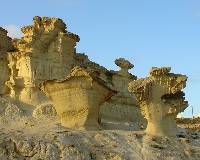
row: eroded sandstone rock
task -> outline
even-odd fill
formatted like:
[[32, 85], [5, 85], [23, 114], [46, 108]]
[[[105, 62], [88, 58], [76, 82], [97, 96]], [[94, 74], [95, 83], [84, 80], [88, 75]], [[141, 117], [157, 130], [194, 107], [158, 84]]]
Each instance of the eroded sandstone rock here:
[[118, 92], [116, 95], [112, 96], [110, 100], [106, 102], [102, 105], [101, 114], [102, 119], [106, 121], [123, 122], [134, 122], [134, 123], [138, 122], [143, 123], [144, 119], [140, 112], [139, 107], [136, 101], [134, 96], [129, 92], [128, 91], [128, 84], [132, 81], [137, 79], [138, 78], [127, 71], [135, 66], [128, 61], [123, 58], [120, 58], [115, 60], [115, 64], [120, 67], [120, 71], [111, 71], [111, 80], [113, 85], [112, 88]]
[[[21, 39], [13, 39], [11, 44], [11, 39], [6, 36], [7, 32], [3, 29], [0, 30], [2, 37], [0, 42], [3, 60], [0, 61], [0, 69], [4, 76], [0, 80], [1, 94], [4, 96], [10, 97], [16, 104], [22, 108], [24, 112], [37, 118], [44, 116], [55, 115], [53, 104], [51, 100], [44, 92], [40, 90], [40, 87], [43, 82], [55, 82], [54, 86], [54, 90], [56, 90], [57, 85], [73, 83], [74, 88], [81, 83], [89, 85], [90, 81], [86, 78], [80, 79], [80, 76], [74, 76], [77, 80], [73, 82], [65, 79], [70, 73], [74, 73], [73, 68], [78, 66], [84, 69], [89, 73], [93, 73], [92, 79], [95, 83], [90, 85], [94, 90], [95, 94], [90, 93], [89, 89], [82, 95], [84, 96], [88, 95], [91, 102], [87, 102], [89, 106], [92, 105], [88, 103], [96, 103], [95, 106], [98, 106], [95, 112], [96, 119], [99, 119], [99, 105], [103, 106], [105, 112], [101, 117], [107, 118], [108, 116], [111, 120], [126, 121], [139, 120], [138, 111], [136, 107], [136, 102], [131, 99], [135, 98], [127, 91], [127, 84], [137, 77], [128, 73], [128, 70], [134, 66], [129, 62], [122, 58], [116, 60], [116, 64], [121, 67], [121, 71], [110, 71], [96, 63], [89, 60], [88, 56], [84, 54], [76, 53], [75, 44], [80, 40], [79, 36], [67, 31], [65, 23], [61, 19], [57, 18], [44, 17], [34, 16], [32, 25], [22, 27], [21, 30], [24, 35]], [[109, 89], [111, 89], [119, 92], [110, 102], [106, 103], [107, 99], [103, 100]], [[67, 94], [75, 94], [69, 102], [68, 106], [76, 102], [77, 95], [78, 91], [73, 90], [69, 92], [69, 89], [65, 88], [63, 92], [67, 90]], [[87, 100], [80, 98], [79, 107], [82, 103], [84, 104]], [[78, 87], [83, 93], [83, 88]], [[99, 80], [104, 81], [102, 85]]]
[[65, 23], [59, 18], [40, 17], [37, 16], [33, 18], [33, 25], [23, 27], [21, 30], [25, 35], [20, 39], [14, 39], [13, 41], [16, 51], [14, 52], [10, 52], [8, 57], [9, 63], [9, 68], [11, 72], [10, 79], [7, 83], [10, 89], [10, 96], [15, 99], [20, 101], [22, 105], [29, 107], [32, 113], [33, 108], [49, 100], [39, 89], [39, 86], [43, 81], [57, 79], [57, 80], [62, 79], [68, 74], [72, 68], [74, 63], [75, 49], [76, 44], [79, 40], [79, 37], [76, 35], [67, 31]]
[[150, 76], [146, 78], [142, 78], [137, 80], [130, 83], [128, 88], [130, 92], [134, 94], [137, 100], [140, 105], [141, 110], [146, 119], [147, 119], [148, 123], [146, 130], [147, 133], [155, 135], [168, 136], [176, 136], [176, 123], [175, 119], [178, 113], [184, 111], [188, 104], [187, 100], [185, 102], [184, 94], [182, 90], [185, 88], [186, 84], [187, 76], [179, 74], [170, 73], [171, 68], [164, 67], [162, 68], [152, 68], [150, 72]]
[[[174, 120], [177, 114], [182, 111], [187, 107], [187, 102], [184, 101], [184, 95], [181, 91], [185, 86], [187, 76], [170, 73], [170, 68], [153, 68], [149, 77], [142, 79], [136, 80], [136, 76], [132, 75], [127, 71], [134, 66], [129, 62], [121, 57], [114, 62], [121, 68], [119, 71], [110, 71], [96, 63], [91, 61], [85, 54], [76, 53], [75, 45], [79, 40], [78, 36], [67, 31], [65, 23], [60, 18], [37, 17], [33, 18], [33, 25], [21, 28], [25, 36], [20, 39], [14, 39], [12, 44], [10, 39], [4, 29], [0, 28], [0, 159], [29, 159], [33, 160], [46, 159], [57, 160], [74, 159], [106, 159], [110, 160], [119, 159], [151, 159], [158, 160], [175, 159], [177, 160], [200, 159], [199, 124], [187, 124], [194, 125], [193, 128], [188, 127], [184, 128], [184, 124], [178, 127], [183, 127], [182, 131], [178, 131], [177, 138], [169, 138], [164, 136], [174, 136], [176, 132], [176, 124]], [[146, 132], [153, 135], [144, 134], [143, 131], [120, 131], [116, 130], [87, 132], [89, 131], [74, 131], [73, 128], [91, 130], [95, 130], [99, 129], [99, 114], [100, 106], [107, 104], [101, 118], [109, 119], [109, 121], [117, 121], [121, 122], [128, 121], [134, 122], [143, 120], [142, 119], [137, 108], [138, 104], [148, 121], [148, 125]], [[126, 88], [129, 82], [129, 90], [135, 94], [130, 94]], [[191, 122], [198, 122], [200, 119], [192, 119]], [[62, 125], [60, 124], [58, 115], [61, 119]], [[161, 135], [164, 137], [158, 137], [154, 135]], [[183, 124], [185, 120], [180, 120]]]
[[43, 103], [37, 106], [36, 107], [33, 112], [32, 116], [36, 118], [48, 118], [52, 119], [52, 118], [56, 119], [57, 113], [55, 108], [53, 104], [54, 103], [45, 102], [47, 103]]
[[0, 95], [6, 94], [8, 91], [8, 89], [5, 83], [9, 78], [9, 72], [7, 56], [7, 52], [12, 50], [13, 49], [12, 42], [11, 38], [7, 36], [7, 31], [1, 27], [0, 28], [0, 74], [1, 72], [0, 81]]
[[[121, 69], [118, 71], [110, 71], [96, 63], [89, 60], [88, 56], [84, 54], [76, 53], [76, 43], [80, 40], [79, 36], [67, 31], [66, 25], [60, 18], [39, 17], [37, 16], [33, 18], [33, 25], [22, 27], [21, 31], [25, 35], [20, 39], [13, 39], [12, 43], [11, 40], [7, 35], [7, 31], [0, 27], [0, 73], [4, 76], [0, 76], [0, 93], [3, 97], [7, 97], [11, 100], [28, 115], [38, 118], [42, 116], [52, 117], [56, 116], [56, 112], [61, 116], [62, 124], [72, 128], [79, 128], [87, 126], [95, 126], [96, 129], [99, 124], [99, 118], [106, 119], [110, 121], [127, 122], [140, 122], [144, 120], [137, 107], [138, 105], [134, 96], [129, 93], [127, 89], [128, 83], [138, 78], [127, 71], [134, 67], [130, 62], [122, 58], [117, 59], [115, 62]], [[166, 85], [165, 81], [174, 81], [166, 76], [173, 77], [172, 74], [168, 74], [168, 69], [164, 68], [160, 69], [154, 68], [151, 73], [150, 80], [155, 82], [155, 86], [158, 84], [166, 89], [169, 84]], [[163, 89], [162, 98], [164, 105], [170, 106], [168, 101], [171, 95], [166, 95]], [[136, 90], [140, 87], [141, 79], [134, 82]], [[145, 83], [144, 91], [145, 95], [148, 84]], [[102, 106], [101, 116], [99, 116], [99, 107]], [[153, 124], [157, 119], [150, 117]], [[158, 96], [154, 90], [157, 87], [154, 87], [152, 93]], [[165, 114], [161, 114], [157, 117], [161, 118], [167, 116], [160, 116]], [[115, 92], [113, 91], [117, 91], [116, 95], [112, 96]], [[175, 106], [179, 103], [175, 101]], [[138, 101], [138, 92], [136, 98]], [[177, 96], [181, 93], [177, 92]], [[43, 90], [40, 89], [42, 85]], [[165, 113], [161, 108], [160, 110]]]
[[57, 112], [61, 118], [61, 124], [66, 127], [72, 128], [83, 129], [95, 129], [99, 128], [99, 117], [100, 105], [112, 96], [115, 92], [109, 88], [103, 80], [99, 78], [98, 73], [92, 72], [80, 67], [75, 67], [72, 71], [64, 80], [58, 81], [47, 81], [43, 84], [42, 89], [52, 100], [55, 106]]
[[10, 119], [12, 121], [14, 119], [23, 115], [23, 113], [22, 109], [18, 107], [18, 106], [14, 104], [8, 99], [0, 97], [0, 116], [3, 120], [3, 118]]

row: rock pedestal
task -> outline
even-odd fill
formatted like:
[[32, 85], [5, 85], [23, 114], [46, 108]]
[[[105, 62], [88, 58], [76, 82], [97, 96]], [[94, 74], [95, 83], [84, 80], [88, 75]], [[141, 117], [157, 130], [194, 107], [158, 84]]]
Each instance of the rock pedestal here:
[[108, 99], [113, 95], [114, 91], [108, 88], [104, 82], [97, 78], [97, 76], [91, 74], [82, 68], [76, 67], [66, 79], [62, 81], [49, 81], [45, 82], [42, 88], [47, 95], [51, 98], [55, 106], [56, 110], [58, 114], [61, 118], [61, 124], [66, 127], [70, 128], [91, 130], [99, 128], [99, 115], [100, 105]]
[[185, 100], [184, 94], [181, 90], [185, 88], [187, 78], [185, 75], [177, 74], [170, 73], [171, 68], [164, 67], [162, 68], [152, 68], [151, 72], [149, 77], [145, 78], [139, 79], [130, 83], [129, 84], [129, 91], [133, 93], [137, 100], [140, 105], [141, 110], [146, 119], [147, 119], [148, 123], [146, 130], [148, 134], [163, 136], [176, 136], [176, 123], [175, 118], [177, 117], [178, 113], [184, 111], [188, 104]]

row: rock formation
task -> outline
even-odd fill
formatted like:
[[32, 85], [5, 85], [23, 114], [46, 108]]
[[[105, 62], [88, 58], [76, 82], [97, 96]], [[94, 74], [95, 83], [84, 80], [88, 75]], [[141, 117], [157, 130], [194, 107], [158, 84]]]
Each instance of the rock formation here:
[[187, 78], [185, 75], [177, 74], [170, 73], [171, 68], [164, 67], [162, 68], [152, 68], [150, 72], [150, 76], [146, 78], [142, 78], [137, 80], [130, 83], [128, 88], [130, 92], [134, 94], [140, 106], [142, 112], [148, 122], [147, 129], [146, 127], [146, 132], [153, 135], [170, 136], [176, 136], [176, 123], [175, 118], [177, 117], [178, 113], [184, 111], [188, 104], [184, 97], [185, 94], [181, 90], [185, 88]]
[[58, 81], [53, 80], [45, 82], [42, 86], [42, 90], [52, 99], [55, 106], [57, 112], [61, 118], [61, 124], [66, 127], [70, 128], [85, 129], [99, 129], [99, 117], [100, 105], [111, 97], [115, 92], [108, 87], [104, 81], [100, 79], [98, 73], [92, 72], [80, 67], [75, 67], [68, 76], [64, 80]]
[[9, 67], [11, 71], [10, 79], [7, 83], [10, 89], [10, 96], [15, 99], [20, 101], [23, 105], [29, 106], [31, 110], [36, 106], [45, 103], [50, 100], [39, 90], [39, 86], [44, 80], [62, 79], [69, 73], [73, 66], [74, 60], [76, 42], [79, 42], [79, 37], [76, 35], [67, 31], [65, 23], [61, 19], [57, 18], [39, 17], [37, 16], [33, 18], [33, 25], [23, 27], [21, 30], [25, 35], [20, 39], [14, 39], [13, 42], [16, 51], [9, 53]]
[[[33, 25], [22, 27], [21, 31], [25, 35], [20, 39], [12, 39], [7, 36], [7, 31], [1, 28], [0, 31], [0, 72], [4, 75], [0, 77], [0, 94], [5, 98], [11, 101], [21, 109], [26, 114], [38, 118], [42, 116], [49, 117], [54, 117], [58, 115], [61, 119], [62, 126], [72, 128], [99, 128], [99, 122], [102, 120], [122, 122], [143, 122], [144, 118], [142, 117], [138, 108], [138, 103], [141, 107], [141, 102], [137, 103], [139, 92], [134, 96], [128, 92], [128, 85], [132, 80], [136, 90], [140, 85], [141, 80], [137, 80], [136, 76], [129, 73], [128, 70], [134, 67], [128, 60], [121, 58], [115, 60], [116, 65], [120, 67], [120, 71], [110, 71], [96, 63], [89, 60], [86, 54], [77, 53], [75, 48], [76, 44], [80, 40], [79, 36], [66, 30], [66, 25], [60, 18], [39, 17], [37, 16], [33, 18]], [[151, 73], [150, 81], [155, 81], [155, 86], [159, 83], [164, 88], [171, 84], [165, 84], [171, 81], [164, 73], [166, 69], [156, 69], [154, 68]], [[153, 125], [157, 119], [151, 117], [160, 117], [162, 120], [162, 114], [158, 116], [146, 116], [147, 119], [154, 119], [149, 122], [149, 126]], [[162, 100], [167, 99], [163, 106], [169, 104], [169, 99], [163, 90]], [[154, 90], [156, 87], [154, 87], [152, 92], [153, 96], [157, 96]], [[144, 88], [144, 92], [146, 95], [146, 88], [147, 83]], [[153, 101], [152, 106], [157, 102]], [[169, 73], [169, 77], [173, 76]], [[158, 107], [162, 111], [162, 107]], [[170, 124], [173, 124], [170, 119]]]
[[0, 27], [0, 74], [1, 72], [0, 81], [0, 95], [6, 94], [8, 91], [8, 89], [6, 85], [5, 84], [6, 82], [9, 78], [8, 59], [7, 61], [7, 52], [12, 50], [13, 49], [12, 44], [12, 40], [11, 38], [7, 36], [7, 31], [4, 29]]
[[123, 58], [120, 58], [115, 60], [115, 64], [120, 67], [120, 71], [111, 71], [111, 76], [112, 84], [113, 84], [112, 88], [118, 92], [116, 95], [112, 96], [110, 100], [106, 102], [102, 105], [101, 114], [102, 119], [106, 121], [125, 122], [138, 122], [143, 123], [144, 119], [140, 112], [139, 108], [134, 96], [129, 92], [128, 91], [128, 83], [132, 81], [137, 79], [138, 78], [127, 71], [135, 66], [128, 61]]
[[[100, 117], [105, 120], [123, 122], [135, 122], [144, 120], [140, 114], [135, 97], [128, 92], [127, 87], [129, 82], [133, 81], [134, 91], [137, 101], [139, 92], [137, 92], [140, 85], [145, 85], [144, 92], [146, 94], [146, 86], [149, 86], [149, 82], [140, 84], [141, 80], [134, 81], [138, 78], [127, 71], [134, 67], [130, 62], [122, 58], [117, 59], [115, 62], [121, 69], [118, 71], [109, 71], [105, 68], [89, 60], [85, 54], [76, 53], [76, 42], [79, 42], [79, 36], [67, 31], [65, 23], [60, 18], [39, 17], [37, 16], [33, 18], [33, 25], [23, 27], [21, 30], [25, 35], [20, 39], [14, 39], [12, 44], [10, 39], [7, 35], [7, 31], [1, 28], [0, 33], [1, 42], [0, 47], [0, 70], [3, 75], [0, 80], [0, 94], [10, 99], [27, 113], [32, 115], [37, 118], [42, 115], [49, 116], [56, 116], [57, 112], [60, 117], [62, 125], [71, 128], [99, 128]], [[158, 69], [154, 68], [151, 73], [151, 77], [147, 78], [155, 82], [155, 86], [160, 84], [161, 88], [166, 88], [171, 85], [171, 81], [172, 74], [168, 74], [168, 69]], [[150, 112], [144, 116], [149, 120], [147, 130], [152, 130], [160, 127], [154, 127], [160, 125], [155, 123], [162, 118], [162, 124], [170, 124], [173, 129], [173, 118], [165, 118], [168, 117], [173, 117], [171, 113], [166, 116], [159, 114], [161, 111], [165, 113], [162, 107], [159, 106], [160, 111], [157, 115]], [[152, 106], [160, 104], [170, 106], [172, 102], [170, 93], [165, 93], [166, 91], [161, 89], [160, 93], [162, 97], [162, 102], [153, 99], [150, 107], [146, 101], [138, 101], [141, 107], [141, 103], [147, 108], [152, 108]], [[157, 86], [152, 89], [153, 98], [157, 96]], [[175, 101], [174, 106], [181, 108], [183, 103]], [[173, 110], [173, 106], [168, 110], [174, 114]], [[100, 107], [101, 105], [101, 116], [99, 116]], [[175, 95], [181, 94], [178, 91]], [[181, 103], [178, 107], [177, 102]], [[151, 99], [147, 93], [148, 98]], [[162, 126], [160, 130], [162, 133]], [[146, 96], [142, 94], [141, 96]]]
[[[184, 110], [188, 105], [184, 98], [183, 90], [187, 79], [185, 75], [170, 73], [171, 68], [152, 68], [149, 77], [139, 79], [134, 75], [130, 74], [128, 70], [133, 68], [133, 64], [123, 58], [116, 59], [115, 64], [120, 67], [119, 71], [111, 71], [90, 60], [87, 55], [76, 52], [76, 43], [80, 40], [78, 35], [68, 32], [65, 24], [60, 18], [39, 17], [37, 16], [33, 18], [33, 25], [23, 27], [22, 30], [24, 37], [17, 39], [12, 39], [7, 36], [7, 31], [0, 27], [0, 146], [0, 160], [15, 159], [37, 160], [41, 159], [54, 160], [79, 160], [84, 159], [91, 160], [98, 159], [115, 160], [130, 159], [138, 160], [142, 159], [149, 160], [164, 160], [168, 159], [185, 160], [191, 159], [200, 160], [200, 127], [199, 118], [192, 119], [176, 118], [178, 113]], [[139, 126], [144, 123], [144, 118], [141, 113], [144, 115], [148, 122], [146, 133]], [[107, 127], [104, 122], [111, 125]], [[96, 130], [89, 133], [88, 130]], [[177, 121], [178, 127], [175, 126]]]

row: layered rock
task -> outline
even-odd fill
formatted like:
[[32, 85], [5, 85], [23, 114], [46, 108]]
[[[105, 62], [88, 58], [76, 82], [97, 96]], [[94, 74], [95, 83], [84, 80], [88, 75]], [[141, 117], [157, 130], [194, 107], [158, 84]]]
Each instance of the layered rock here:
[[7, 52], [12, 50], [13, 49], [12, 42], [11, 38], [7, 36], [7, 31], [4, 29], [0, 27], [0, 74], [1, 72], [0, 81], [0, 95], [6, 94], [8, 91], [8, 89], [5, 83], [6, 83], [6, 82], [9, 78], [9, 72], [7, 56]]
[[120, 58], [115, 60], [115, 64], [120, 67], [120, 71], [111, 71], [111, 80], [113, 85], [112, 88], [118, 92], [117, 94], [113, 96], [110, 100], [106, 102], [102, 105], [101, 114], [102, 119], [106, 121], [119, 122], [134, 122], [134, 123], [138, 122], [143, 123], [144, 119], [140, 112], [139, 108], [134, 96], [129, 92], [128, 91], [128, 83], [132, 81], [137, 79], [138, 78], [127, 71], [135, 66], [128, 61], [123, 58]]
[[[110, 71], [96, 63], [89, 60], [85, 54], [76, 53], [75, 45], [80, 40], [79, 36], [69, 32], [66, 29], [66, 25], [60, 18], [39, 17], [37, 16], [33, 18], [33, 25], [22, 27], [21, 30], [25, 36], [20, 39], [14, 39], [12, 43], [10, 38], [7, 35], [7, 31], [0, 27], [0, 71], [3, 76], [0, 77], [0, 94], [10, 100], [26, 113], [38, 118], [44, 115], [47, 117], [51, 116], [55, 117], [57, 113], [61, 117], [62, 125], [72, 128], [91, 127], [98, 128], [100, 118], [104, 120], [122, 122], [144, 122], [137, 105], [145, 104], [146, 108], [159, 104], [159, 115], [157, 119], [145, 114], [145, 118], [149, 119], [149, 124], [156, 125], [157, 120], [164, 119], [162, 123], [166, 124], [164, 117], [174, 116], [163, 116], [165, 112], [163, 111], [161, 106], [168, 106], [170, 111], [174, 110], [169, 107], [171, 103], [178, 108], [178, 104], [183, 105], [182, 103], [170, 99], [170, 95], [166, 95], [166, 91], [161, 89], [175, 84], [171, 84], [171, 81], [175, 81], [176, 76], [170, 73], [168, 68], [163, 68], [160, 69], [156, 68], [152, 69], [151, 76], [143, 80], [135, 80], [138, 78], [127, 71], [134, 67], [130, 62], [122, 58], [117, 59], [114, 63], [121, 68], [119, 71]], [[162, 96], [163, 104], [161, 102], [152, 100], [151, 106], [145, 101], [140, 101], [140, 96], [138, 100], [138, 95], [144, 96], [150, 93], [146, 91], [149, 86], [149, 80], [155, 82], [155, 87], [152, 88], [153, 97]], [[128, 83], [133, 81], [131, 91], [138, 94], [132, 95], [127, 90]], [[155, 91], [160, 84], [160, 95]], [[177, 91], [176, 96], [181, 96], [181, 93]], [[140, 91], [140, 85], [143, 85], [143, 91]], [[100, 105], [102, 109], [99, 116]], [[115, 92], [117, 91], [116, 95], [112, 96]], [[160, 132], [163, 131], [161, 126]], [[149, 101], [152, 98], [148, 97]], [[161, 110], [164, 113], [160, 114]]]
[[43, 84], [41, 88], [52, 100], [55, 106], [57, 112], [61, 118], [61, 124], [66, 127], [70, 128], [85, 129], [99, 129], [99, 117], [100, 105], [111, 97], [115, 92], [108, 87], [105, 82], [99, 77], [98, 73], [79, 67], [75, 67], [69, 75], [64, 80], [60, 81], [47, 81]]
[[177, 117], [178, 113], [184, 111], [188, 104], [184, 97], [184, 93], [181, 90], [185, 88], [187, 76], [179, 74], [170, 73], [171, 68], [164, 67], [162, 68], [152, 68], [150, 72], [150, 76], [146, 78], [142, 78], [137, 80], [130, 83], [128, 88], [130, 92], [134, 94], [140, 106], [142, 112], [148, 122], [147, 129], [146, 127], [146, 132], [153, 135], [170, 136], [176, 136], [176, 122], [175, 118]]
[[[75, 72], [71, 70], [78, 66], [87, 71], [88, 74], [95, 73], [99, 73], [95, 78], [93, 75], [94, 82], [98, 84], [96, 78], [104, 81], [104, 85], [100, 85], [95, 89], [96, 85], [91, 85], [95, 91], [93, 92], [100, 92], [100, 94], [90, 96], [90, 101], [93, 101], [99, 105], [103, 106], [102, 108], [103, 114], [101, 114], [102, 119], [107, 119], [115, 121], [133, 121], [140, 120], [140, 113], [136, 107], [137, 103], [133, 101], [134, 97], [127, 91], [127, 84], [132, 80], [136, 79], [136, 76], [129, 74], [127, 69], [133, 68], [132, 64], [124, 59], [120, 59], [116, 60], [116, 64], [121, 67], [121, 71], [110, 71], [96, 63], [89, 60], [88, 56], [84, 54], [76, 53], [75, 45], [80, 40], [79, 36], [69, 32], [66, 29], [66, 24], [61, 19], [57, 18], [41, 17], [35, 16], [33, 19], [33, 25], [25, 26], [20, 29], [24, 35], [21, 39], [13, 39], [12, 43], [10, 38], [6, 37], [7, 31], [2, 29], [2, 37], [1, 44], [4, 54], [0, 54], [5, 58], [1, 63], [1, 71], [5, 76], [1, 77], [1, 93], [2, 95], [12, 99], [16, 105], [20, 106], [27, 114], [32, 115], [37, 118], [43, 115], [56, 115], [53, 104], [52, 99], [47, 96], [44, 92], [40, 90], [41, 85], [44, 82], [55, 82], [54, 87], [59, 84], [64, 84], [68, 87], [68, 83], [73, 83], [74, 88], [79, 83], [89, 83], [86, 78], [81, 79], [80, 82], [73, 82], [65, 79], [69, 74]], [[96, 97], [101, 96], [101, 92], [105, 89], [105, 85], [108, 90], [105, 90], [105, 95], [111, 89], [117, 91], [118, 94], [106, 103], [107, 100], [96, 100]], [[96, 118], [99, 119], [99, 113], [95, 113]], [[83, 99], [80, 99], [80, 104], [85, 103]], [[14, 49], [10, 49], [10, 44], [14, 46]], [[70, 89], [65, 88], [68, 92]], [[69, 103], [73, 103], [72, 99]], [[78, 79], [78, 76], [74, 76]], [[76, 99], [74, 94], [74, 99]]]
[[[118, 71], [110, 71], [96, 63], [89, 60], [88, 56], [84, 54], [76, 53], [75, 44], [80, 40], [78, 36], [67, 31], [65, 23], [60, 18], [34, 17], [33, 21], [33, 25], [23, 27], [22, 30], [25, 36], [20, 39], [14, 39], [12, 43], [5, 30], [0, 27], [0, 136], [0, 159], [64, 159], [111, 159], [152, 159], [156, 160], [175, 159], [181, 160], [196, 159], [200, 160], [199, 119], [177, 119], [179, 126], [177, 138], [174, 138], [176, 134], [176, 124], [175, 119], [178, 113], [184, 110], [187, 106], [182, 89], [185, 88], [187, 77], [183, 75], [170, 73], [170, 68], [152, 68], [149, 78], [138, 79], [127, 71], [134, 67], [130, 62], [122, 58], [117, 59], [115, 62], [121, 69]], [[111, 130], [98, 131], [98, 129], [106, 129], [99, 125], [101, 120], [114, 121], [128, 126], [128, 131], [119, 131], [114, 127], [115, 130]], [[147, 135], [142, 131], [132, 131], [132, 123], [121, 123], [124, 122], [143, 122], [143, 118], [140, 113], [137, 107], [140, 107], [142, 113], [148, 121], [148, 125], [146, 131]], [[73, 129], [97, 130], [92, 132], [84, 131], [77, 131]], [[173, 138], [165, 137], [167, 136], [173, 136]], [[128, 92], [128, 90], [133, 93], [133, 95]]]
[[[3, 160], [11, 159], [26, 160], [92, 160], [199, 160], [200, 154], [199, 138], [193, 139], [190, 134], [186, 134], [187, 138], [180, 138], [176, 141], [165, 137], [148, 137], [152, 140], [149, 145], [144, 147], [144, 144], [142, 140], [145, 136], [145, 134], [141, 133], [122, 131], [95, 131], [91, 132], [83, 131], [72, 131], [53, 125], [44, 125], [44, 122], [25, 129], [17, 127], [17, 131], [13, 133], [13, 128], [16, 129], [16, 125], [8, 130], [1, 130], [0, 153], [0, 159]], [[143, 152], [144, 149], [147, 152]]]
[[62, 20], [58, 18], [40, 17], [37, 16], [33, 18], [33, 25], [22, 27], [21, 31], [25, 34], [21, 39], [14, 39], [13, 41], [16, 51], [14, 52], [10, 52], [8, 57], [9, 61], [9, 67], [11, 72], [10, 79], [7, 83], [10, 89], [10, 96], [18, 101], [27, 108], [27, 112], [30, 109], [31, 112], [37, 105], [45, 104], [50, 100], [39, 90], [39, 86], [43, 81], [57, 79], [57, 80], [65, 78], [67, 74], [69, 74], [75, 62], [74, 58], [75, 54], [75, 49], [76, 43], [80, 40], [78, 36], [66, 30], [66, 24]]

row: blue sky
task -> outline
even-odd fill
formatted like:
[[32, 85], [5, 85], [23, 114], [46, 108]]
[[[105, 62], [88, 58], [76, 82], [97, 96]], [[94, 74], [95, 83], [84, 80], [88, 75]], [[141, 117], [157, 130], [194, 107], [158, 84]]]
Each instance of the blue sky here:
[[73, 32], [79, 35], [81, 40], [77, 45], [77, 51], [86, 53], [93, 60], [109, 69], [118, 69], [113, 62], [116, 58], [121, 57], [128, 59], [135, 64], [135, 68], [130, 71], [139, 77], [143, 77], [148, 75], [149, 69], [153, 66], [171, 66], [173, 72], [185, 74], [189, 77], [186, 90], [186, 97], [190, 103], [190, 107], [185, 111], [184, 116], [191, 116], [191, 106], [194, 106], [194, 114], [200, 113], [200, 29], [200, 0], [34, 0], [30, 1], [24, 0], [0, 0], [1, 7], [0, 14], [0, 25], [9, 29], [11, 36], [21, 36], [17, 32], [20, 27], [32, 23], [32, 17], [36, 15], [41, 16], [52, 16], [61, 18], [66, 22], [69, 31]]

